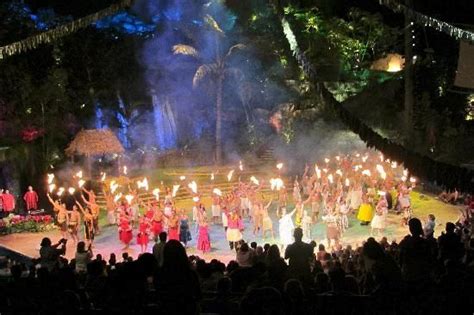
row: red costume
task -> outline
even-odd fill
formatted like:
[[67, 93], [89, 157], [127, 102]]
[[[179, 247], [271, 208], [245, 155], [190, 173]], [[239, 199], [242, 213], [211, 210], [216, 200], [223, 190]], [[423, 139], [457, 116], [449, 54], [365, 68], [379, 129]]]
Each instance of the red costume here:
[[179, 228], [177, 227], [169, 227], [168, 232], [168, 239], [171, 240], [175, 240], [179, 241]]
[[123, 243], [128, 245], [132, 239], [133, 238], [132, 229], [130, 225], [129, 219], [125, 217], [121, 217], [120, 219], [119, 230], [119, 238]]
[[148, 224], [145, 222], [143, 222], [139, 224], [139, 232], [137, 236], [137, 243], [140, 245], [144, 245], [148, 244], [149, 240], [148, 231]]
[[38, 201], [39, 199], [37, 193], [34, 191], [27, 191], [24, 195], [24, 197], [23, 198], [26, 204], [26, 210], [28, 211], [32, 209], [35, 210], [38, 208]]
[[154, 237], [158, 237], [161, 232], [163, 232], [163, 226], [162, 221], [158, 221], [154, 220], [152, 222], [152, 232], [154, 236]]
[[15, 199], [13, 195], [9, 193], [5, 193], [1, 195], [3, 207], [3, 210], [6, 212], [11, 212], [14, 210], [15, 206]]

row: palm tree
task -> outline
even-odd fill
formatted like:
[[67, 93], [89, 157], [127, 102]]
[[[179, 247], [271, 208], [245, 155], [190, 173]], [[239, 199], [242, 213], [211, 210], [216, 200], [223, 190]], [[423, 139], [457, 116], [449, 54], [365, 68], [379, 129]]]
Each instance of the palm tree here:
[[225, 34], [214, 19], [209, 15], [205, 15], [205, 22], [215, 34], [215, 58], [212, 63], [205, 63], [198, 50], [191, 46], [182, 44], [173, 45], [173, 54], [179, 54], [191, 56], [198, 60], [200, 64], [193, 77], [193, 87], [195, 88], [205, 81], [208, 83], [208, 86], [215, 86], [216, 104], [215, 148], [215, 160], [216, 164], [221, 164], [222, 160], [222, 111], [223, 89], [224, 80], [231, 78], [235, 79], [239, 82], [243, 77], [242, 72], [237, 68], [228, 66], [228, 62], [230, 58], [236, 51], [244, 49], [245, 45], [240, 43], [234, 45], [229, 48], [226, 54], [223, 54], [220, 48], [220, 40]]

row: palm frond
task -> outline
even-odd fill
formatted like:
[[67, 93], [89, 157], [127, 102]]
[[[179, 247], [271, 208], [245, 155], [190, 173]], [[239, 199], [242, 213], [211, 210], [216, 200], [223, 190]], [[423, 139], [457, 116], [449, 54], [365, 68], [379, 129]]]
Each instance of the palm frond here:
[[196, 58], [200, 57], [198, 52], [194, 47], [187, 45], [181, 44], [177, 44], [172, 47], [173, 54], [179, 54], [191, 56], [192, 56]]
[[225, 58], [227, 58], [231, 56], [234, 52], [234, 51], [239, 50], [243, 50], [247, 48], [247, 46], [243, 44], [239, 43], [239, 44], [234, 45], [230, 47], [227, 53]]
[[209, 76], [214, 75], [216, 74], [217, 70], [217, 65], [215, 64], [204, 64], [200, 66], [199, 66], [194, 75], [193, 80], [193, 86], [194, 88], [198, 86], [203, 79]]
[[222, 35], [224, 35], [224, 32], [220, 27], [213, 17], [207, 14], [204, 18], [205, 21], [213, 30]]

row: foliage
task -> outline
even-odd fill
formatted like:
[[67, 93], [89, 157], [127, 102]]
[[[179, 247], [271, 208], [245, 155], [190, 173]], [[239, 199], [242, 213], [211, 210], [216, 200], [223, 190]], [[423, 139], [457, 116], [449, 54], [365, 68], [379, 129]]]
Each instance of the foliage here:
[[26, 233], [43, 232], [53, 230], [56, 228], [54, 224], [53, 219], [50, 215], [39, 215], [33, 216], [29, 215], [25, 216], [11, 214], [6, 217], [0, 220], [0, 235], [3, 235], [17, 233]]

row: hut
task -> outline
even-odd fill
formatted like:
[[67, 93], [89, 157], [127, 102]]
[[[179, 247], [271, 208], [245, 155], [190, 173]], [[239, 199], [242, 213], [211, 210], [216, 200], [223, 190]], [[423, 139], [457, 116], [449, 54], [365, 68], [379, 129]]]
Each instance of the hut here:
[[73, 157], [77, 155], [86, 156], [89, 175], [91, 175], [91, 158], [97, 156], [101, 156], [109, 154], [120, 154], [124, 152], [124, 148], [114, 133], [109, 129], [85, 129], [87, 130], [82, 130], [76, 134], [75, 138], [71, 141], [65, 151], [66, 155]]

